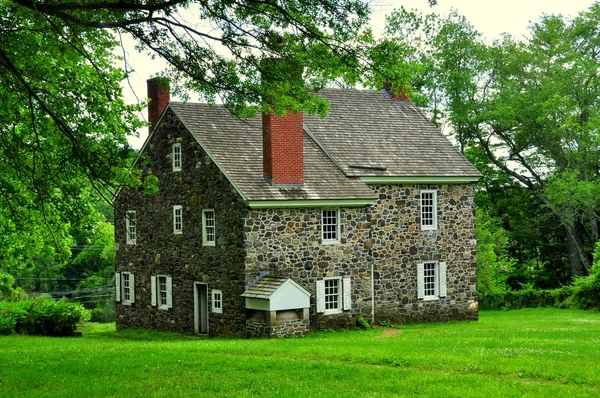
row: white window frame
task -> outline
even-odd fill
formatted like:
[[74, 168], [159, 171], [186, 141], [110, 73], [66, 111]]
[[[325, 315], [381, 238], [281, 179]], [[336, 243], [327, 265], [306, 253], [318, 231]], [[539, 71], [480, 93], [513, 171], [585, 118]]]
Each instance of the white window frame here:
[[135, 302], [135, 281], [134, 274], [129, 272], [120, 272], [120, 293], [121, 303], [124, 305], [130, 305]]
[[125, 225], [126, 245], [136, 245], [137, 237], [137, 216], [135, 210], [128, 210], [126, 213], [125, 221]]
[[[216, 215], [214, 209], [202, 209], [202, 246], [216, 246]], [[212, 219], [207, 216], [208, 214], [212, 214]], [[212, 220], [212, 225], [209, 224]]]
[[[420, 190], [420, 205], [421, 227], [422, 230], [437, 230], [437, 190]], [[431, 203], [427, 203], [428, 200], [431, 200]]]
[[212, 289], [211, 296], [212, 294], [212, 312], [215, 313], [222, 313], [223, 311], [223, 294], [221, 290], [217, 289]]
[[[335, 244], [340, 243], [340, 209], [321, 209], [321, 228], [322, 244]], [[329, 221], [332, 215], [336, 216], [335, 217], [335, 224], [330, 222]], [[333, 237], [327, 235], [334, 234], [336, 235]], [[328, 227], [333, 227], [333, 230], [332, 230]]]
[[176, 234], [182, 234], [183, 232], [183, 207], [180, 205], [174, 205], [173, 208], [173, 233]]
[[181, 143], [173, 143], [172, 148], [172, 169], [175, 173], [182, 170], [182, 148]]
[[[317, 312], [327, 315], [335, 314], [339, 314], [351, 309], [351, 281], [350, 277], [327, 277], [316, 282], [317, 296], [316, 294], [317, 306]], [[335, 297], [336, 306], [330, 306], [331, 302], [327, 297]], [[336, 281], [337, 292], [333, 293], [329, 290], [335, 287], [330, 283]]]
[[437, 300], [441, 297], [447, 297], [447, 266], [446, 262], [428, 261], [426, 262], [417, 264], [417, 297], [425, 301], [432, 300]]
[[151, 277], [151, 305], [156, 306], [161, 310], [166, 310], [172, 307], [172, 278], [166, 275], [157, 275]]

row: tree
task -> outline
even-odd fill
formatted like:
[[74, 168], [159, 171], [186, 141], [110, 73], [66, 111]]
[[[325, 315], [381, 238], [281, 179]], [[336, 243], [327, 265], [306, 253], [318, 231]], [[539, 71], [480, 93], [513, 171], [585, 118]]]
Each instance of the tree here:
[[598, 134], [600, 88], [599, 83], [600, 41], [595, 32], [600, 20], [600, 5], [596, 4], [569, 22], [558, 16], [544, 16], [530, 28], [530, 37], [521, 42], [507, 35], [489, 46], [481, 36], [464, 18], [454, 13], [444, 19], [400, 11], [391, 17], [389, 33], [400, 40], [423, 37], [420, 48], [415, 48], [415, 55], [425, 67], [425, 72], [413, 79], [427, 93], [435, 115], [442, 115], [451, 127], [461, 149], [476, 148], [485, 154], [491, 166], [506, 175], [517, 185], [526, 188], [541, 205], [550, 210], [564, 233], [571, 276], [590, 273], [592, 250], [598, 240], [598, 217], [600, 209], [596, 192], [600, 176]]
[[[243, 116], [270, 109], [264, 98], [274, 99], [276, 112], [290, 110], [326, 114], [328, 106], [314, 92], [331, 80], [341, 78], [353, 83], [359, 80], [363, 48], [371, 39], [370, 32], [363, 28], [368, 19], [368, 3], [362, 0], [300, 0], [285, 2], [270, 0], [211, 0], [193, 1], [171, 0], [104, 0], [87, 2], [26, 0], [0, 0], [0, 154], [3, 160], [0, 169], [0, 270], [30, 269], [35, 262], [54, 265], [67, 260], [72, 239], [70, 232], [79, 225], [93, 225], [97, 220], [95, 198], [102, 197], [107, 202], [120, 184], [142, 186], [140, 174], [130, 168], [134, 154], [127, 142], [127, 137], [135, 133], [141, 125], [136, 115], [140, 107], [123, 103], [120, 86], [127, 72], [116, 68], [120, 34], [127, 33], [135, 38], [140, 48], [166, 60], [171, 67], [163, 76], [172, 78], [174, 92], [189, 89], [200, 92], [209, 103], [220, 97], [231, 111]], [[282, 58], [297, 66], [302, 73], [297, 75], [272, 67], [266, 70], [264, 58]], [[274, 86], [261, 85], [261, 74], [268, 72]], [[278, 97], [269, 96], [272, 87], [278, 87]], [[155, 179], [149, 175], [150, 186]]]

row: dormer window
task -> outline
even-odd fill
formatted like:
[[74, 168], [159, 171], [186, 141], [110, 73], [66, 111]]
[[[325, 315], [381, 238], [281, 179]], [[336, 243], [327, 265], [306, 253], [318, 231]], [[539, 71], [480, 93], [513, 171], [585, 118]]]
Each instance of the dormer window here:
[[172, 169], [174, 172], [181, 171], [182, 169], [182, 152], [181, 143], [174, 143], [172, 146]]

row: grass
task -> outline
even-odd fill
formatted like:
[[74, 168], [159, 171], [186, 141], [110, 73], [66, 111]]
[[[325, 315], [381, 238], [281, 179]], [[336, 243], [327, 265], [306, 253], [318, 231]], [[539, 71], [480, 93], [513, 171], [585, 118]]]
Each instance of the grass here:
[[391, 396], [450, 397], [598, 396], [600, 392], [600, 313], [557, 309], [529, 309], [506, 312], [481, 311], [479, 322], [401, 325], [399, 334], [381, 338], [382, 329], [315, 333], [305, 338], [270, 340], [201, 339], [174, 334], [149, 331], [114, 331], [114, 325], [91, 324], [83, 330], [83, 338], [49, 338], [12, 335], [0, 337], [0, 396], [21, 397], [189, 396], [244, 397], [387, 397]]

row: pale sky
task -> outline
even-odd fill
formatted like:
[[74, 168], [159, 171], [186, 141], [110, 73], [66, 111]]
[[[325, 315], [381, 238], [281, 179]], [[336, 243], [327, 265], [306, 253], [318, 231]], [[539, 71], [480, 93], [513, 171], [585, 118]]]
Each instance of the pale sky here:
[[[588, 9], [596, 1], [592, 0], [438, 0], [437, 6], [429, 7], [427, 0], [373, 0], [372, 26], [375, 34], [383, 32], [385, 16], [395, 9], [403, 6], [408, 9], [414, 8], [425, 14], [434, 13], [443, 15], [448, 14], [450, 10], [455, 9], [489, 40], [493, 40], [503, 33], [508, 33], [518, 38], [526, 34], [529, 23], [537, 21], [542, 14], [561, 14], [565, 16], [575, 16], [581, 11]], [[123, 86], [125, 98], [128, 103], [136, 103], [136, 98], [144, 99], [146, 95], [146, 79], [159, 72], [165, 65], [160, 61], [152, 60], [148, 57], [137, 53], [132, 47], [128, 55], [128, 65], [136, 71], [131, 74], [130, 80], [131, 88], [126, 81]], [[129, 141], [134, 148], [140, 148], [147, 135], [147, 129], [142, 129], [139, 138], [131, 137]], [[145, 112], [141, 117], [146, 118]]]

